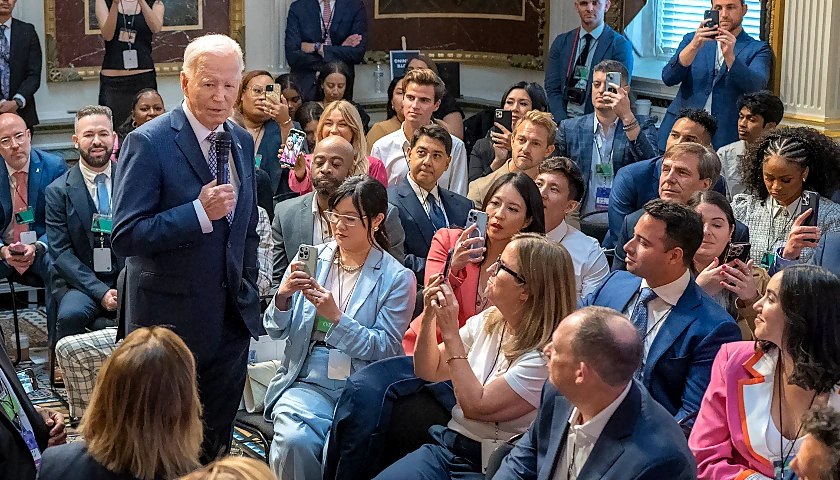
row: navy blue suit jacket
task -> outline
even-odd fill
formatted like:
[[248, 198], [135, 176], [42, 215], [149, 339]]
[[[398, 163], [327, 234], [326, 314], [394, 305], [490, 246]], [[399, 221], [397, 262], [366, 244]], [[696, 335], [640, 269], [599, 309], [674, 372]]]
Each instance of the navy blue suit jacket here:
[[680, 110], [687, 108], [704, 108], [710, 93], [713, 93], [711, 109], [711, 113], [717, 121], [717, 130], [712, 140], [713, 148], [718, 149], [738, 140], [737, 124], [739, 111], [734, 107], [740, 95], [766, 89], [774, 56], [768, 43], [754, 39], [743, 30], [736, 38], [734, 49], [735, 60], [730, 70], [724, 61], [719, 72], [715, 76], [715, 66], [717, 54], [717, 42], [713, 41], [706, 42], [697, 54], [691, 65], [687, 67], [679, 63], [679, 56], [682, 51], [694, 38], [695, 32], [686, 34], [673, 56], [663, 69], [662, 80], [666, 86], [680, 85], [678, 93], [668, 108], [659, 130], [659, 149], [664, 151], [668, 136]]
[[240, 184], [233, 220], [230, 227], [225, 217], [212, 222], [213, 232], [203, 234], [193, 202], [198, 198], [201, 188], [214, 179], [195, 134], [181, 105], [175, 109], [145, 124], [128, 135], [114, 177], [112, 246], [117, 254], [126, 258], [126, 293], [124, 301], [126, 333], [141, 327], [162, 324], [172, 325], [201, 363], [211, 358], [216, 349], [223, 322], [242, 322], [255, 339], [260, 329], [258, 290], [256, 286], [258, 236], [256, 230], [258, 218], [256, 194], [253, 140], [246, 130], [229, 121], [225, 122], [224, 129], [234, 135], [231, 150]]
[[[315, 89], [316, 73], [324, 64], [332, 62], [344, 62], [353, 73], [353, 65], [362, 63], [367, 45], [367, 19], [364, 3], [360, 0], [336, 0], [330, 27], [331, 46], [324, 46], [324, 54], [322, 58], [317, 52], [305, 53], [301, 50], [301, 42], [312, 43], [323, 42], [321, 13], [318, 0], [296, 0], [290, 6], [286, 22], [285, 41], [285, 52], [292, 76], [303, 91], [302, 93], [306, 101], [315, 100]], [[340, 46], [352, 34], [362, 35], [361, 43], [355, 47]], [[348, 79], [348, 88], [352, 83], [352, 79]]]
[[822, 237], [813, 255], [809, 261], [809, 264], [820, 266], [830, 271], [836, 275], [840, 276], [840, 233], [836, 232], [826, 232]]
[[[581, 480], [661, 480], [693, 480], [697, 478], [696, 462], [681, 429], [665, 409], [654, 400], [638, 383], [634, 382], [627, 395], [607, 423], [577, 478]], [[573, 406], [548, 380], [544, 385], [538, 417], [523, 437], [506, 457], [493, 479], [498, 480], [530, 479], [549, 480], [554, 479], [567, 438]]]
[[[405, 256], [404, 265], [415, 272], [419, 286], [424, 283], [425, 264], [435, 230], [428, 216], [406, 177], [399, 183], [388, 188], [389, 203], [397, 207], [402, 227], [405, 232]], [[445, 189], [438, 187], [440, 201], [449, 221], [450, 225], [465, 226], [468, 213], [475, 205], [467, 198]]]
[[52, 282], [54, 292], [65, 286], [84, 292], [98, 303], [109, 290], [116, 288], [117, 277], [123, 265], [123, 261], [112, 250], [111, 263], [112, 267], [109, 272], [95, 272], [93, 264], [93, 250], [101, 245], [110, 246], [110, 239], [108, 235], [101, 236], [91, 231], [93, 214], [96, 208], [85, 183], [80, 168], [77, 164], [47, 187], [46, 194], [46, 216], [48, 244], [53, 269]]
[[[560, 122], [568, 117], [566, 108], [565, 91], [567, 87], [568, 76], [574, 72], [576, 38], [579, 36], [580, 27], [559, 35], [552, 42], [545, 70], [545, 89], [548, 96], [550, 111], [553, 115], [556, 122]], [[615, 31], [610, 26], [606, 25], [598, 40], [591, 65], [593, 68], [602, 61], [608, 59], [620, 61], [627, 69], [631, 77], [633, 69], [633, 57], [632, 46], [628, 40]], [[594, 112], [591, 95], [592, 72], [590, 68], [584, 113], [590, 113]]]
[[[678, 421], [699, 410], [703, 396], [709, 383], [713, 361], [723, 343], [739, 341], [742, 337], [739, 327], [728, 313], [692, 281], [662, 324], [651, 346], [644, 362], [642, 382], [654, 399], [664, 406]], [[640, 289], [642, 279], [626, 271], [617, 271], [609, 274], [600, 287], [580, 301], [579, 307], [594, 305], [612, 308], [620, 312], [625, 312]]]

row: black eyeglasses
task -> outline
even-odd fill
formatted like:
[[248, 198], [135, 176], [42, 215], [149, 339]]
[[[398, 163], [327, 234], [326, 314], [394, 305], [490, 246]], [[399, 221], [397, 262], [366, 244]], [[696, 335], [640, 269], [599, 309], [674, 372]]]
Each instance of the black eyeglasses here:
[[504, 264], [501, 259], [501, 253], [496, 262], [496, 266], [492, 273], [493, 277], [497, 276], [500, 270], [503, 270], [512, 276], [520, 283], [525, 284], [527, 283], [519, 274], [510, 268], [505, 265]]

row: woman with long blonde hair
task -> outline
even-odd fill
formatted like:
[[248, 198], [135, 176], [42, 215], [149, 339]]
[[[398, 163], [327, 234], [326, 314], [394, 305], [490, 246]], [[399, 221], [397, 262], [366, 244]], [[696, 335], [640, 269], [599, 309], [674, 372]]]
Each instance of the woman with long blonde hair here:
[[[328, 104], [321, 116], [316, 131], [316, 143], [331, 135], [337, 135], [342, 137], [352, 144], [355, 155], [354, 164], [349, 176], [368, 174], [387, 187], [387, 173], [384, 165], [380, 159], [365, 155], [368, 150], [362, 122], [357, 109], [348, 100], [339, 100]], [[300, 155], [293, 170], [294, 175], [289, 175], [289, 187], [294, 191], [302, 195], [308, 193], [313, 189], [310, 175], [311, 155], [304, 156]]]

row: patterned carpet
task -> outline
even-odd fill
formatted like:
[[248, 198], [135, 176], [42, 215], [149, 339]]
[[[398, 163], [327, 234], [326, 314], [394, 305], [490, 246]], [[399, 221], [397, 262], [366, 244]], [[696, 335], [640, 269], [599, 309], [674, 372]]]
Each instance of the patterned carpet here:
[[[18, 314], [19, 324], [21, 333], [29, 337], [29, 342], [30, 348], [47, 347], [47, 333], [46, 314], [43, 307], [30, 309], [28, 308], [18, 308]], [[11, 310], [2, 310], [0, 313], [0, 326], [5, 337], [5, 346], [10, 355], [14, 356], [14, 329], [13, 314]]]

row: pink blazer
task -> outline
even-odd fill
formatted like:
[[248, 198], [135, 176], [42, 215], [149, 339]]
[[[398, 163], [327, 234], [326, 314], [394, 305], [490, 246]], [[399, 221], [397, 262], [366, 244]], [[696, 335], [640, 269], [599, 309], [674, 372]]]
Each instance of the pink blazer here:
[[[310, 153], [306, 157], [306, 163], [307, 165], [304, 180], [298, 181], [293, 171], [291, 171], [288, 177], [288, 183], [291, 190], [303, 195], [312, 191], [313, 189], [310, 174], [310, 169], [312, 157]], [[369, 163], [368, 175], [379, 181], [387, 188], [388, 184], [387, 172], [382, 161], [374, 157], [367, 156]]]
[[[449, 281], [459, 305], [458, 321], [460, 327], [464, 325], [468, 319], [476, 314], [476, 308], [477, 290], [480, 273], [478, 264], [470, 263], [456, 275], [450, 272]], [[454, 247], [463, 230], [461, 229], [448, 228], [438, 230], [433, 237], [426, 261], [424, 283], [428, 283], [431, 276], [443, 272], [446, 258], [449, 249]], [[412, 355], [420, 325], [422, 315], [412, 321], [403, 339], [403, 345], [407, 355]], [[437, 333], [438, 344], [442, 341], [438, 328]]]
[[[755, 342], [745, 342], [724, 343], [714, 361], [710, 383], [705, 393], [698, 416], [689, 439], [689, 446], [696, 458], [698, 467], [698, 478], [702, 480], [744, 480], [755, 472], [773, 478], [773, 470], [770, 452], [765, 441], [770, 412], [774, 382], [774, 373], [778, 356], [777, 349], [767, 353], [756, 349]], [[836, 391], [829, 397], [829, 405], [840, 408], [840, 397]]]

